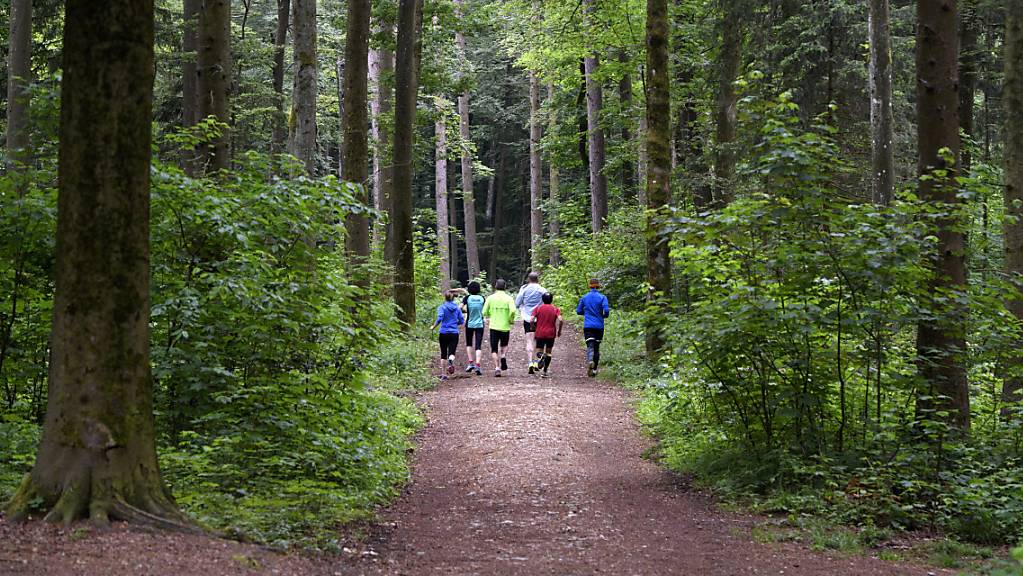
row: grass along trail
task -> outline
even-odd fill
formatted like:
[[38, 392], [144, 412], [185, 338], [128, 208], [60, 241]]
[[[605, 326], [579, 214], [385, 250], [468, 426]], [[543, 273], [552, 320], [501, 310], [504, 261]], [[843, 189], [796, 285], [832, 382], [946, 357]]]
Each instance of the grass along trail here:
[[412, 482], [402, 499], [383, 514], [379, 529], [362, 556], [375, 559], [365, 569], [366, 574], [646, 574], [737, 575], [741, 574], [882, 575], [936, 573], [925, 568], [857, 556], [847, 557], [816, 552], [794, 544], [759, 545], [750, 534], [758, 518], [721, 512], [703, 495], [692, 491], [671, 474], [641, 456], [652, 442], [641, 433], [630, 406], [630, 393], [610, 383], [587, 378], [580, 334], [569, 327], [556, 345], [550, 380], [527, 375], [521, 326], [514, 327], [508, 355], [510, 369], [496, 379], [487, 353], [482, 377], [464, 374], [464, 341], [460, 343], [457, 376], [423, 396], [430, 422], [419, 438]]

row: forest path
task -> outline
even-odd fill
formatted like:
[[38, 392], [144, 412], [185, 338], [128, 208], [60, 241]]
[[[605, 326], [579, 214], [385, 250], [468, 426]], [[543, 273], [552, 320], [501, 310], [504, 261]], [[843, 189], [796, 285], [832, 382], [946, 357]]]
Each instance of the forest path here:
[[723, 575], [757, 574], [858, 575], [929, 574], [928, 569], [863, 557], [842, 557], [815, 552], [793, 544], [762, 545], [753, 541], [750, 531], [758, 519], [717, 511], [707, 497], [690, 490], [674, 476], [641, 456], [653, 443], [642, 435], [633, 415], [630, 394], [613, 384], [585, 377], [585, 354], [577, 332], [568, 328], [556, 345], [551, 380], [527, 375], [522, 327], [515, 327], [508, 355], [510, 369], [500, 379], [493, 376], [489, 353], [485, 353], [483, 377], [464, 374], [464, 341], [460, 342], [458, 376], [423, 396], [430, 422], [419, 438], [412, 482], [402, 499], [382, 514], [380, 529], [362, 556], [376, 559], [364, 567], [367, 574], [423, 575], [658, 574]]

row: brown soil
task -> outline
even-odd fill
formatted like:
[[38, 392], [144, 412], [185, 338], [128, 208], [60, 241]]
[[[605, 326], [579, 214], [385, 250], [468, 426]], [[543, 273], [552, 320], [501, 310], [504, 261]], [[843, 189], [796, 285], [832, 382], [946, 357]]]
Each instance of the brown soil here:
[[936, 574], [942, 571], [866, 557], [815, 552], [794, 544], [757, 544], [750, 529], [764, 519], [719, 511], [710, 500], [641, 455], [651, 446], [634, 421], [629, 393], [607, 382], [585, 378], [584, 356], [577, 334], [569, 331], [556, 347], [551, 380], [526, 375], [521, 333], [515, 331], [509, 353], [510, 369], [500, 380], [487, 371], [482, 378], [462, 374], [423, 396], [430, 422], [419, 438], [412, 482], [402, 499], [383, 512], [370, 537], [347, 550], [343, 557], [307, 557], [277, 554], [254, 546], [201, 537], [147, 533], [122, 526], [102, 532], [86, 528], [64, 529], [37, 524], [13, 525], [0, 521], [0, 574], [223, 575], [247, 574], [374, 575], [471, 574], [490, 575], [593, 574], [658, 575], [662, 574], [713, 575], [779, 574], [840, 576]]

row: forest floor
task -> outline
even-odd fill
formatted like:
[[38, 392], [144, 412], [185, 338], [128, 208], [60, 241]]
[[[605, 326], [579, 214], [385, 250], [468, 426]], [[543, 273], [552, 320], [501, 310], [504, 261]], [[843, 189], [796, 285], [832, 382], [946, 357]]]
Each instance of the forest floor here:
[[527, 374], [521, 327], [515, 332], [508, 352], [510, 371], [495, 379], [490, 368], [481, 378], [458, 371], [456, 377], [421, 396], [430, 421], [419, 437], [413, 464], [413, 479], [401, 499], [382, 512], [378, 522], [359, 531], [341, 556], [282, 555], [256, 546], [196, 536], [156, 534], [121, 526], [103, 532], [84, 525], [67, 529], [33, 523], [17, 526], [0, 520], [0, 574], [220, 575], [275, 574], [287, 575], [468, 574], [492, 575], [597, 574], [646, 575], [686, 574], [694, 576], [772, 574], [846, 576], [952, 574], [941, 570], [858, 555], [819, 552], [797, 543], [758, 543], [752, 534], [765, 518], [719, 510], [710, 498], [642, 456], [654, 445], [640, 430], [632, 412], [630, 393], [611, 383], [585, 377], [585, 360], [578, 333], [568, 328], [555, 349], [552, 378], [545, 380]]

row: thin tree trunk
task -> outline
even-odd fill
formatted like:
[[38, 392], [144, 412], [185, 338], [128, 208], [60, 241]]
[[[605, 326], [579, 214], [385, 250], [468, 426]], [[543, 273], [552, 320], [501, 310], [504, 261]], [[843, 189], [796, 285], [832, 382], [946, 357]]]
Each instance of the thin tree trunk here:
[[[956, 196], [955, 176], [957, 167], [954, 163], [959, 154], [957, 12], [955, 0], [917, 0], [918, 23], [917, 40], [917, 112], [919, 157], [918, 174], [929, 178], [921, 179], [919, 187], [921, 198], [945, 210], [958, 211], [963, 201]], [[931, 418], [932, 410], [947, 410], [951, 424], [964, 433], [968, 431], [970, 424], [968, 384], [961, 357], [966, 351], [965, 328], [968, 311], [953, 298], [944, 298], [945, 292], [966, 293], [967, 284], [964, 250], [965, 244], [958, 217], [952, 216], [938, 220], [935, 234], [938, 239], [935, 253], [927, 260], [933, 274], [930, 283], [932, 299], [924, 304], [930, 307], [933, 317], [919, 321], [917, 337], [918, 369], [926, 384], [917, 403], [919, 416]], [[944, 171], [944, 177], [934, 171]]]
[[734, 196], [733, 185], [736, 157], [734, 146], [737, 130], [737, 93], [735, 85], [741, 66], [741, 53], [743, 37], [739, 7], [735, 5], [736, 0], [721, 0], [722, 13], [722, 42], [720, 55], [716, 117], [717, 131], [717, 147], [715, 155], [714, 184], [713, 198], [716, 206], [721, 207], [730, 203]]
[[84, 516], [103, 526], [113, 518], [166, 526], [185, 526], [161, 477], [156, 455], [149, 331], [150, 289], [149, 205], [152, 105], [154, 74], [154, 8], [151, 0], [68, 0], [64, 14], [63, 75], [61, 91], [58, 212], [54, 302], [47, 410], [36, 463], [7, 508], [8, 519], [22, 518], [41, 501], [49, 510], [47, 520], [68, 523]]
[[[197, 25], [201, 0], [183, 0], [183, 35], [182, 50], [183, 54], [182, 69], [182, 126], [186, 128], [192, 127], [199, 121], [197, 50], [198, 46]], [[194, 150], [183, 150], [182, 155], [182, 166], [186, 173], [191, 176], [197, 175], [198, 171], [197, 161]]]
[[540, 81], [534, 72], [530, 71], [529, 76], [529, 95], [530, 107], [529, 130], [530, 134], [529, 145], [529, 165], [530, 199], [529, 203], [530, 211], [529, 217], [530, 225], [530, 261], [532, 269], [536, 269], [540, 264], [539, 255], [543, 239], [543, 215], [541, 211], [542, 195], [542, 173], [541, 144], [542, 130], [540, 122]]
[[[664, 231], [664, 224], [671, 202], [670, 103], [668, 47], [668, 0], [647, 0], [647, 107], [648, 129], [646, 133], [647, 151], [650, 161], [647, 180], [646, 245], [647, 281], [649, 287], [647, 298], [649, 306], [661, 309], [671, 304], [671, 265], [668, 238]], [[663, 350], [665, 343], [662, 321], [665, 314], [648, 314], [645, 332], [647, 354], [652, 356]]]
[[411, 331], [416, 317], [413, 232], [412, 217], [413, 146], [421, 51], [422, 9], [422, 0], [400, 0], [398, 15], [398, 36], [395, 77], [394, 183], [391, 217], [395, 254], [395, 272], [393, 283], [395, 303], [399, 310], [399, 320]]
[[289, 152], [301, 161], [307, 174], [311, 176], [316, 174], [317, 144], [316, 107], [318, 72], [316, 14], [316, 0], [293, 0], [294, 60], [294, 72], [293, 103], [291, 127], [289, 138]]
[[[595, 54], [585, 58], [587, 115], [589, 178], [591, 198], [591, 227], [594, 234], [602, 231], [604, 222], [608, 213], [607, 179], [604, 172], [606, 155], [604, 133], [600, 123], [602, 108], [602, 86], [594, 77], [599, 67], [599, 60]], [[589, 7], [593, 0], [586, 0]]]
[[[342, 101], [344, 118], [343, 127], [342, 180], [359, 184], [357, 201], [364, 205], [369, 206], [368, 188], [369, 184], [369, 159], [367, 106], [368, 102], [368, 70], [371, 5], [370, 0], [348, 0], [347, 34], [344, 55], [345, 67], [343, 97]], [[361, 264], [368, 260], [370, 253], [370, 231], [369, 220], [365, 213], [346, 215], [346, 246], [352, 264]]]
[[[480, 271], [474, 188], [473, 156], [469, 147], [463, 147], [461, 155], [461, 166], [463, 209], [465, 222], [464, 227], [468, 273], [470, 280], [477, 277]], [[466, 143], [471, 142], [469, 90], [465, 90], [458, 98], [458, 109], [460, 120], [460, 139]], [[455, 32], [456, 47], [460, 64], [456, 73], [456, 80], [461, 80], [463, 75], [461, 70], [467, 68], [466, 41], [462, 31], [459, 27]], [[464, 0], [454, 0], [460, 21], [464, 18]]]
[[[549, 168], [549, 213], [550, 257], [549, 261], [551, 266], [561, 266], [560, 250], [557, 243], [560, 237], [559, 197], [560, 189], [560, 174], [558, 166], [552, 157], [548, 162]], [[555, 134], [557, 127], [557, 118], [555, 104], [555, 84], [551, 81], [547, 86], [548, 99], [550, 112], [548, 129], [551, 134]]]
[[32, 41], [32, 0], [12, 0], [10, 7], [7, 102], [7, 126], [6, 141], [8, 169], [17, 171], [31, 160], [30, 137], [28, 126], [30, 101], [30, 95], [26, 88], [32, 81], [31, 59]]
[[632, 76], [628, 69], [630, 63], [628, 51], [623, 50], [618, 53], [619, 62], [627, 69], [623, 73], [618, 85], [620, 104], [622, 113], [621, 124], [621, 137], [623, 145], [627, 151], [621, 165], [621, 186], [623, 194], [626, 198], [634, 198], [636, 185], [634, 165], [632, 160], [633, 146], [633, 136], [631, 128], [634, 114], [633, 109], [633, 89]]
[[[199, 115], [202, 120], [211, 116], [226, 125], [230, 123], [230, 109], [229, 105], [231, 82], [231, 0], [202, 0], [199, 14], [197, 63], [198, 71]], [[230, 135], [225, 131], [206, 148], [204, 155], [205, 170], [212, 172], [228, 168], [230, 164]]]
[[[285, 96], [284, 91], [285, 69], [285, 55], [288, 31], [290, 23], [290, 0], [277, 0], [277, 25], [274, 40], [274, 55], [272, 71], [275, 100], [275, 112], [271, 140], [271, 155], [276, 155], [284, 151], [287, 135], [287, 121], [285, 111]], [[194, 3], [200, 0], [186, 0]]]
[[[393, 165], [390, 146], [390, 129], [387, 124], [387, 118], [393, 107], [393, 88], [394, 52], [385, 48], [371, 50], [374, 66], [371, 62], [370, 73], [374, 79], [375, 93], [371, 105], [372, 122], [371, 126], [374, 142], [373, 175], [374, 204], [377, 211], [382, 214], [389, 213], [393, 174]], [[379, 219], [373, 226], [374, 245], [384, 244], [385, 228]], [[393, 25], [388, 22], [381, 22], [379, 26], [381, 34], [389, 36], [393, 33]], [[393, 250], [387, 252], [387, 262], [393, 262]], [[386, 246], [394, 248], [389, 242]]]
[[[460, 278], [459, 260], [460, 256], [457, 231], [459, 231], [458, 204], [452, 197], [449, 192], [448, 197], [449, 219], [448, 217], [450, 252], [450, 276], [454, 281]], [[447, 182], [454, 182], [456, 178], [456, 168], [453, 162], [447, 162], [448, 171]]]
[[[1023, 321], [1023, 288], [1023, 2], [1009, 2], [1005, 14], [1004, 67], [1004, 85], [1003, 98], [1005, 113], [1004, 143], [1005, 189], [1005, 212], [1014, 218], [1006, 218], [1004, 226], [1006, 272], [1016, 285], [1018, 292], [1006, 305], [1019, 321]], [[1014, 403], [1023, 400], [1023, 377], [1016, 374], [1006, 378], [1003, 385], [1003, 402]], [[1017, 370], [1023, 368], [1023, 356], [1017, 356], [1011, 364]], [[1023, 341], [1016, 345], [1016, 351], [1023, 350]], [[1002, 414], [1007, 417], [1011, 412], [1004, 408]]]
[[505, 245], [500, 241], [502, 236], [504, 221], [504, 212], [501, 206], [504, 195], [504, 191], [507, 174], [507, 158], [508, 154], [505, 146], [499, 145], [499, 159], [496, 171], [493, 200], [493, 227], [491, 235], [490, 260], [490, 267], [488, 280], [491, 284], [500, 277], [497, 273], [497, 264], [498, 256], [497, 247]]
[[640, 135], [638, 155], [638, 171], [639, 181], [644, 184], [638, 188], [638, 199], [639, 205], [644, 207], [647, 205], [646, 184], [649, 172], [649, 161], [646, 138], [649, 128], [645, 112], [640, 119], [639, 131]]
[[978, 81], [978, 51], [979, 29], [980, 24], [977, 12], [977, 0], [962, 0], [961, 17], [959, 27], [959, 75], [960, 87], [959, 110], [960, 130], [970, 142], [967, 146], [962, 146], [960, 163], [962, 176], [969, 175], [972, 165], [972, 154], [971, 149], [974, 133], [975, 97]]
[[889, 0], [870, 0], [868, 25], [869, 33], [870, 57], [869, 75], [871, 104], [870, 108], [872, 147], [872, 173], [871, 177], [873, 202], [880, 205], [887, 205], [892, 198], [894, 186], [894, 124], [892, 100], [892, 59]]
[[447, 150], [445, 108], [441, 97], [435, 97], [437, 117], [435, 124], [435, 188], [437, 231], [437, 249], [440, 260], [439, 287], [442, 292], [450, 287], [451, 271], [451, 261], [448, 195], [447, 164]]

